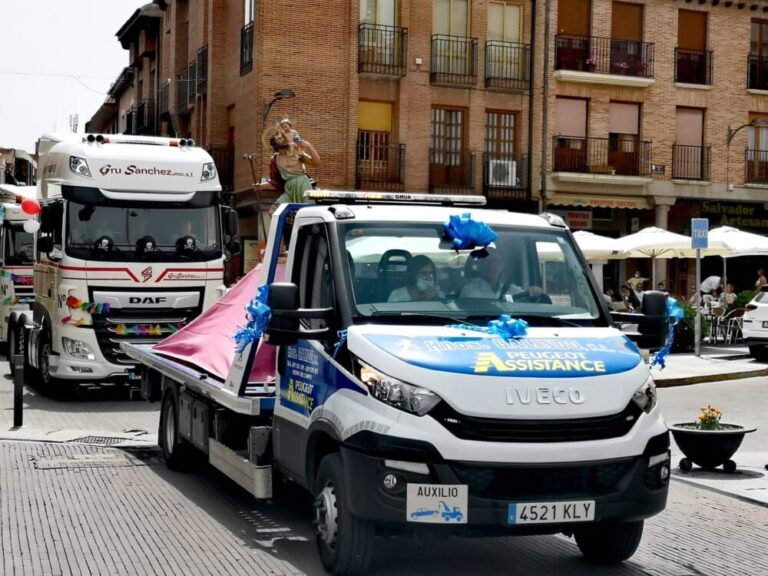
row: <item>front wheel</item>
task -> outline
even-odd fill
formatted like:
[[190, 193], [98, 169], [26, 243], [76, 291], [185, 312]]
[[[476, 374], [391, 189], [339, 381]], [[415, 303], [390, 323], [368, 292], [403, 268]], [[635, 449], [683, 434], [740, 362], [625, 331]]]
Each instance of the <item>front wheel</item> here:
[[314, 499], [314, 510], [317, 545], [324, 568], [329, 572], [337, 576], [349, 576], [366, 574], [373, 554], [375, 537], [373, 525], [352, 515], [349, 509], [347, 488], [344, 479], [342, 460], [340, 454], [331, 454], [324, 457], [320, 464], [315, 482]]
[[158, 436], [158, 442], [162, 451], [167, 467], [172, 470], [183, 470], [187, 468], [190, 462], [190, 448], [179, 435], [178, 418], [178, 396], [175, 390], [169, 388], [164, 395], [162, 403]]
[[598, 563], [607, 564], [619, 563], [631, 557], [637, 549], [641, 540], [643, 531], [643, 521], [616, 523], [601, 523], [575, 531], [576, 543], [587, 561]]

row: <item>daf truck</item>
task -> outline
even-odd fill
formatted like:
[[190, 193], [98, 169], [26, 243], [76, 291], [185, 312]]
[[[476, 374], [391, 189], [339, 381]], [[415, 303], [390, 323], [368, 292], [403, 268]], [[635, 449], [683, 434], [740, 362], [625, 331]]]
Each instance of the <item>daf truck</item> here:
[[[323, 565], [332, 574], [366, 574], [378, 536], [419, 532], [471, 536], [566, 533], [588, 560], [617, 563], [632, 556], [641, 539], [644, 521], [665, 509], [670, 472], [669, 436], [658, 407], [655, 384], [640, 349], [661, 348], [668, 329], [665, 294], [646, 292], [644, 315], [611, 313], [572, 235], [560, 217], [483, 209], [484, 197], [314, 191], [304, 194], [315, 205], [282, 205], [272, 219], [263, 269], [251, 285], [249, 274], [210, 312], [155, 347], [124, 342], [127, 354], [143, 366], [142, 395], [161, 402], [159, 441], [166, 462], [175, 469], [186, 465], [195, 451], [257, 498], [271, 498], [274, 477], [294, 482], [311, 493], [316, 542]], [[483, 245], [449, 236], [446, 224], [467, 214], [493, 231], [497, 239]], [[278, 253], [287, 216], [295, 215], [286, 258]], [[193, 353], [194, 341], [206, 334], [205, 346]], [[216, 368], [228, 354], [228, 372]], [[499, 323], [516, 329], [499, 331]]]
[[38, 140], [38, 197], [42, 207], [34, 267], [34, 303], [31, 310], [12, 313], [9, 330], [23, 345], [26, 375], [42, 389], [71, 389], [82, 383], [132, 383], [138, 378], [134, 363], [120, 349], [120, 342], [154, 343], [184, 326], [225, 293], [225, 260], [238, 249], [236, 212], [222, 205], [221, 188], [213, 158], [190, 139], [89, 134], [85, 136], [52, 134]]

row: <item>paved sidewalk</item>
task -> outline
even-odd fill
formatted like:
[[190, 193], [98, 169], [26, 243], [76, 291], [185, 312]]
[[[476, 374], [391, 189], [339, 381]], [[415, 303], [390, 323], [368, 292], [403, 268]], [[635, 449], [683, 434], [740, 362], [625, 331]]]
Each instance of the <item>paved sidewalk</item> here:
[[744, 346], [713, 347], [702, 346], [699, 358], [692, 353], [670, 354], [666, 360], [666, 366], [662, 369], [655, 365], [651, 372], [658, 387], [667, 387], [696, 384], [700, 383], [768, 376], [768, 363], [756, 361], [749, 354], [748, 349]]

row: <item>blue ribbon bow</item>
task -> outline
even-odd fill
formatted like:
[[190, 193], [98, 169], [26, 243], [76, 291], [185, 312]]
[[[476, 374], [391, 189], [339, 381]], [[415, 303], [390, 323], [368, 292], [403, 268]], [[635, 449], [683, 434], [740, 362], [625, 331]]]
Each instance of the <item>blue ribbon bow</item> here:
[[247, 322], [245, 326], [238, 326], [234, 338], [236, 345], [236, 350], [238, 354], [242, 353], [245, 348], [250, 344], [259, 340], [266, 329], [269, 323], [271, 316], [271, 310], [267, 304], [268, 296], [268, 285], [260, 285], [256, 297], [246, 306], [246, 318]]
[[684, 311], [675, 299], [668, 297], [666, 302], [667, 306], [667, 315], [669, 319], [667, 339], [664, 346], [656, 354], [651, 362], [650, 367], [657, 365], [663, 370], [666, 366], [666, 357], [670, 352], [674, 342], [674, 328], [685, 315]]
[[526, 336], [528, 324], [525, 320], [513, 318], [508, 315], [501, 315], [498, 319], [489, 321], [487, 326], [478, 326], [470, 324], [465, 324], [453, 325], [449, 327], [475, 331], [498, 336], [505, 339], [516, 339]]
[[470, 248], [479, 246], [484, 247], [496, 240], [497, 235], [489, 226], [482, 222], [472, 220], [470, 212], [462, 215], [450, 215], [449, 222], [444, 224], [445, 233], [453, 240], [453, 246], [455, 250]]

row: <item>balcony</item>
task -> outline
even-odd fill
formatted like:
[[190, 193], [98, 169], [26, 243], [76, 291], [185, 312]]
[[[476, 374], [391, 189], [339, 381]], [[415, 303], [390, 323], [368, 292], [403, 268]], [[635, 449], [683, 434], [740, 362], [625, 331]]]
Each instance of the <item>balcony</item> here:
[[234, 191], [234, 174], [235, 170], [234, 159], [234, 149], [230, 147], [219, 147], [208, 145], [205, 150], [210, 154], [214, 161], [217, 169], [219, 178], [223, 191], [228, 192]]
[[250, 72], [253, 67], [253, 37], [254, 33], [253, 29], [254, 23], [250, 22], [241, 28], [240, 41], [240, 75], [242, 76]]
[[187, 109], [194, 107], [197, 94], [197, 66], [195, 60], [189, 64], [187, 71], [187, 82], [188, 86], [187, 93]]
[[768, 185], [768, 151], [764, 150], [747, 149], [745, 152], [745, 183], [749, 184]]
[[408, 35], [407, 29], [390, 26], [367, 24], [363, 23], [359, 25], [358, 58], [358, 72], [390, 76], [404, 77], [407, 72]]
[[555, 38], [555, 77], [561, 80], [576, 82], [610, 84], [640, 87], [645, 87], [653, 84], [654, 66], [654, 44], [639, 41], [616, 40], [611, 38], [557, 34]]
[[370, 141], [369, 139], [359, 138], [357, 143], [356, 178], [356, 188], [360, 190], [404, 191], [405, 163], [405, 156], [406, 148], [404, 144], [386, 145], [379, 145]]
[[761, 57], [754, 55], [750, 55], [748, 58], [748, 68], [747, 73], [748, 77], [747, 82], [747, 88], [757, 90], [768, 90], [768, 57]]
[[712, 51], [704, 51], [675, 48], [675, 82], [681, 83], [701, 85], [712, 85]]
[[489, 200], [505, 200], [528, 201], [528, 159], [525, 155], [519, 156], [485, 153], [483, 157], [483, 193]]
[[176, 111], [180, 114], [184, 114], [188, 112], [188, 95], [190, 82], [189, 81], [189, 72], [187, 68], [178, 76], [176, 84]]
[[473, 38], [441, 35], [432, 35], [430, 78], [430, 83], [462, 87], [471, 87], [477, 84], [477, 39]]
[[672, 156], [672, 176], [673, 180], [709, 181], [710, 175], [710, 147], [685, 145], [673, 145]]
[[170, 85], [170, 81], [169, 81], [162, 84], [158, 89], [158, 112], [161, 118], [168, 116], [170, 111], [169, 104]]
[[134, 121], [134, 134], [156, 135], [155, 108], [155, 104], [153, 100], [142, 100], [137, 106], [135, 110]]
[[132, 107], [126, 111], [125, 116], [125, 126], [123, 134], [130, 135], [135, 134], [135, 128], [136, 108]]
[[494, 89], [516, 91], [529, 90], [529, 79], [530, 49], [529, 45], [497, 41], [487, 41], [485, 47], [485, 85], [487, 89]]
[[646, 177], [650, 176], [651, 160], [651, 141], [640, 141], [635, 138], [590, 138], [566, 136], [554, 136], [553, 151], [553, 172], [568, 172], [590, 174], [598, 174], [608, 176], [639, 176]]
[[470, 195], [475, 194], [475, 154], [471, 152], [453, 151], [430, 148], [429, 153], [430, 163], [429, 186], [430, 192], [440, 192], [454, 194], [465, 194]]
[[207, 93], [208, 73], [208, 45], [204, 45], [203, 47], [199, 48], [197, 52], [196, 63], [197, 76], [196, 87], [196, 94], [203, 95]]

